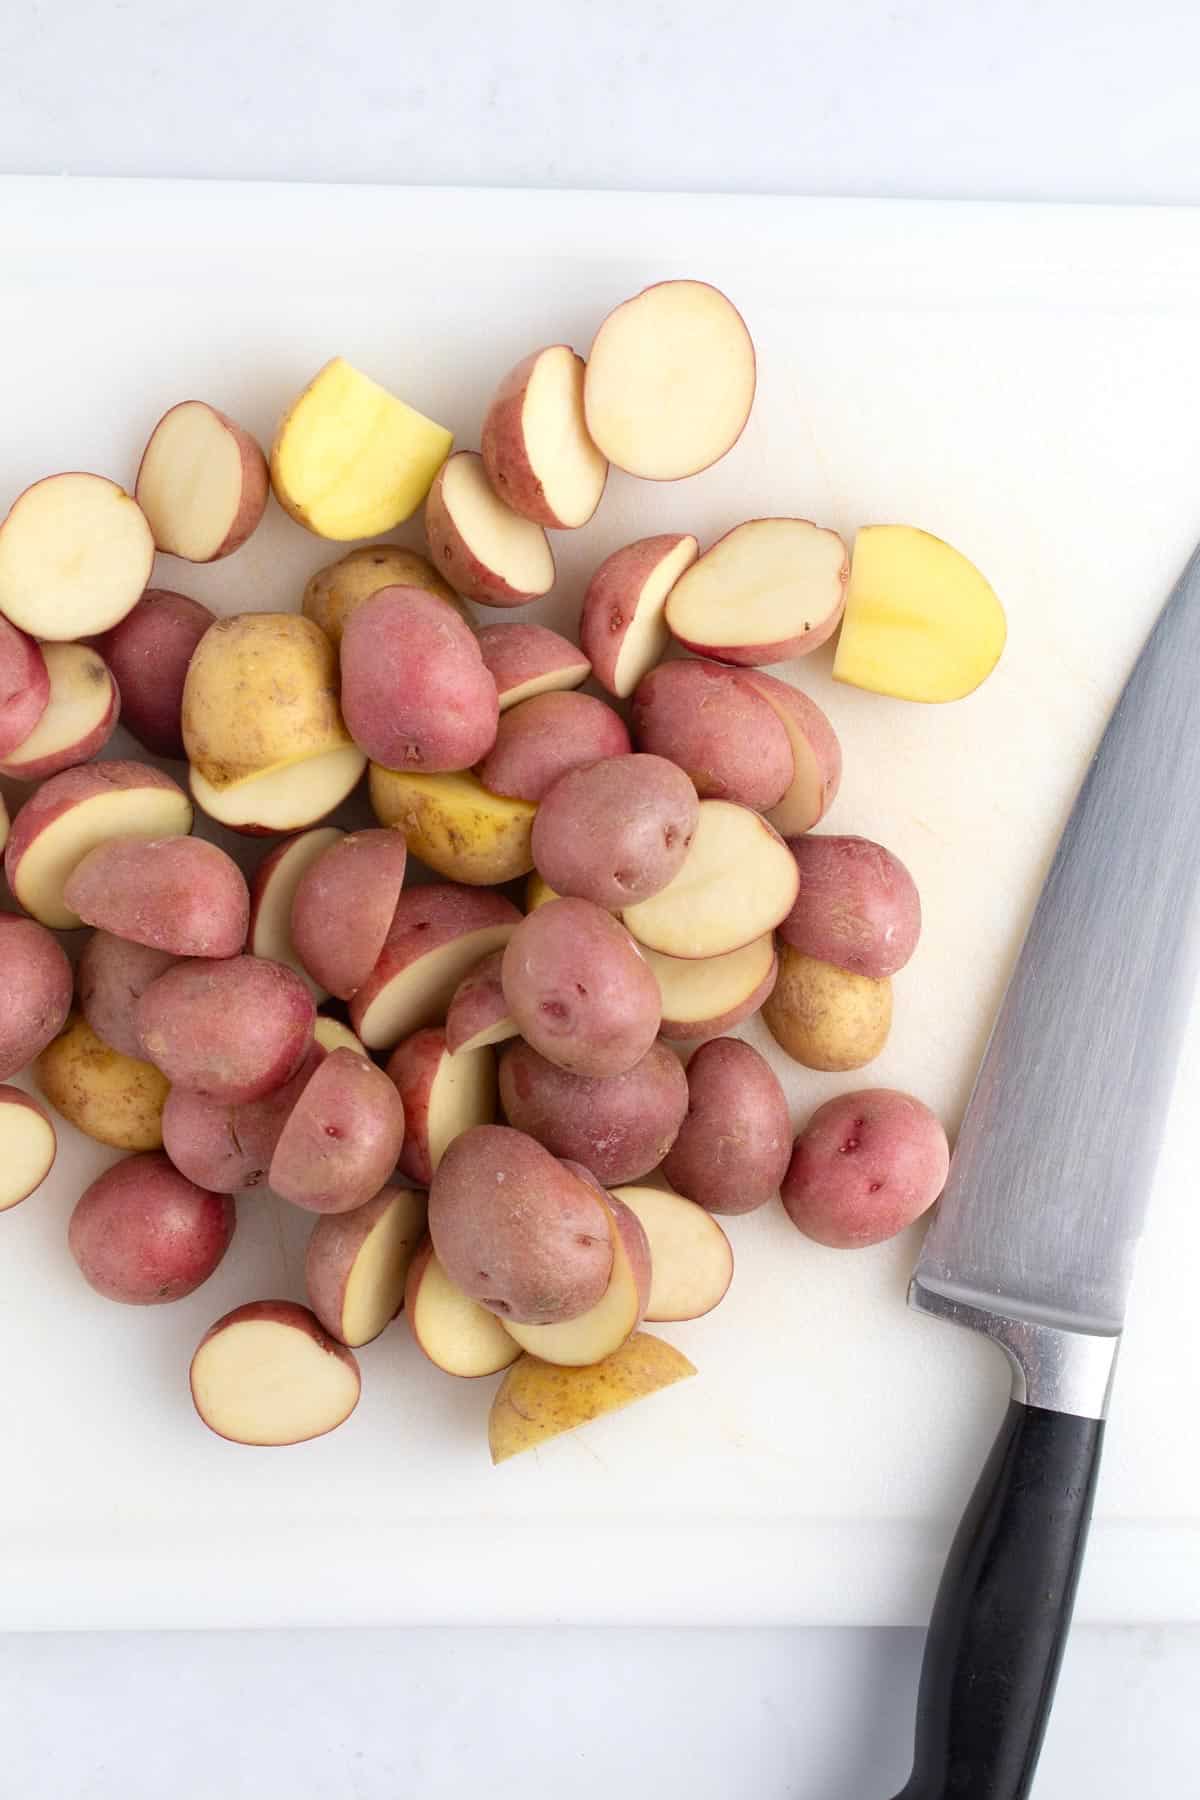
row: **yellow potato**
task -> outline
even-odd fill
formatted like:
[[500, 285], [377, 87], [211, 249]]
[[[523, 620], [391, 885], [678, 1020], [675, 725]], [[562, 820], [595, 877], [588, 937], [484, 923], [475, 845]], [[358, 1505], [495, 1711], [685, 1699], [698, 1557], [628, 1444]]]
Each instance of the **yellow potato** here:
[[384, 587], [398, 585], [420, 588], [453, 606], [467, 624], [473, 626], [473, 620], [466, 605], [423, 555], [389, 543], [358, 547], [315, 573], [304, 588], [302, 612], [323, 630], [336, 648], [340, 643], [346, 618], [357, 606]]
[[835, 680], [894, 697], [923, 702], [945, 702], [964, 697], [981, 684], [998, 661], [1006, 640], [1006, 618], [999, 599], [981, 573], [959, 552], [938, 538], [912, 527], [888, 525], [862, 528], [856, 538], [846, 604], [833, 670]]
[[524, 906], [526, 913], [534, 912], [540, 907], [562, 897], [544, 879], [535, 869], [529, 876], [525, 887]]
[[71, 1013], [62, 1031], [42, 1052], [33, 1065], [34, 1078], [45, 1097], [59, 1113], [82, 1132], [105, 1145], [129, 1151], [147, 1151], [162, 1147], [162, 1113], [169, 1089], [167, 1080], [152, 1064], [123, 1055], [98, 1038], [81, 1014]]
[[793, 1059], [810, 1068], [827, 1071], [850, 1071], [871, 1062], [881, 1051], [888, 1037], [892, 1016], [892, 991], [890, 978], [873, 979], [807, 956], [786, 944], [779, 945], [779, 971], [775, 986], [762, 1008], [762, 1017], [778, 1043]]
[[246, 613], [218, 619], [201, 638], [190, 663], [183, 693], [182, 734], [189, 762], [211, 788], [219, 790], [261, 774], [331, 750], [353, 746], [339, 709], [337, 654], [322, 630], [309, 619], [294, 613]]
[[431, 869], [447, 878], [470, 885], [496, 885], [524, 876], [532, 869], [531, 834], [536, 807], [533, 803], [492, 794], [470, 772], [429, 774], [395, 771], [372, 762], [369, 773], [370, 799], [379, 822], [403, 831], [409, 851]]
[[338, 356], [324, 366], [286, 412], [277, 431], [270, 458], [272, 484], [278, 501], [295, 520], [317, 535], [341, 541], [377, 535], [410, 517], [419, 508], [453, 443], [453, 433], [414, 410]]
[[637, 1332], [603, 1361], [587, 1366], [558, 1366], [525, 1353], [507, 1372], [494, 1398], [489, 1417], [489, 1444], [494, 1465], [696, 1373], [695, 1367], [674, 1346], [647, 1333]]

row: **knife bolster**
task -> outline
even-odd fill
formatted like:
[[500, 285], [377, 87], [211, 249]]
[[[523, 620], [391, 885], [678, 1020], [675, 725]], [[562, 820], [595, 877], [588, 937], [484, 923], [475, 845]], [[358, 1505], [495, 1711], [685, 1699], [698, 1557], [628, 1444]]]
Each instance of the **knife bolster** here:
[[988, 1336], [1006, 1353], [1013, 1373], [1013, 1399], [1029, 1407], [1095, 1419], [1106, 1417], [1121, 1334], [1078, 1332], [1050, 1322], [1012, 1316], [983, 1303], [931, 1285], [926, 1278], [916, 1277], [909, 1288], [909, 1304], [916, 1310]]

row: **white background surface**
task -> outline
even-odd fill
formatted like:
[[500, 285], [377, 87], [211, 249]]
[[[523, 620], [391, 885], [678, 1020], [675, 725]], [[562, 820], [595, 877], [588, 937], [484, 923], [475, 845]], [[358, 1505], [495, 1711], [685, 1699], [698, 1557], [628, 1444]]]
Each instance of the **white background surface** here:
[[[1200, 202], [1200, 114], [1194, 84], [1200, 22], [1185, 4], [1011, 0], [1002, 8], [956, 1], [785, 8], [767, 1], [586, 5], [361, 4], [351, 24], [326, 4], [164, 0], [9, 0], [0, 17], [0, 170], [58, 172], [992, 197]], [[919, 1644], [910, 1633], [363, 1633], [9, 1639], [0, 1651], [0, 1741], [5, 1745], [5, 1791], [51, 1800], [292, 1793], [319, 1800], [380, 1800], [401, 1793], [458, 1794], [477, 1784], [500, 1798], [549, 1787], [570, 1795], [755, 1795], [758, 1800], [882, 1800], [903, 1778]], [[1038, 1800], [1165, 1796], [1190, 1791], [1199, 1750], [1200, 1639], [1192, 1632], [1077, 1632], [1037, 1787]]]

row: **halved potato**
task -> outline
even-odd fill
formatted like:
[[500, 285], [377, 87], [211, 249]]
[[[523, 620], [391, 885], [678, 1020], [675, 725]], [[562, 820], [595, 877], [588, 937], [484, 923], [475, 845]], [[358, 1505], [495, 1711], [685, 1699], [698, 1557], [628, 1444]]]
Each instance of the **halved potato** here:
[[222, 412], [202, 401], [190, 400], [173, 406], [157, 423], [142, 455], [134, 495], [148, 519], [157, 549], [196, 563], [212, 562], [239, 549], [260, 523], [271, 487], [266, 459], [254, 438]]
[[709, 1038], [728, 1032], [759, 1009], [772, 990], [778, 969], [773, 933], [767, 932], [740, 948], [718, 956], [698, 959], [668, 956], [644, 947], [642, 952], [659, 985], [662, 1003], [661, 1037], [675, 1042]]
[[629, 1249], [629, 1217], [610, 1209], [608, 1214], [613, 1260], [608, 1286], [601, 1300], [587, 1311], [563, 1322], [548, 1324], [527, 1324], [506, 1316], [503, 1327], [523, 1349], [542, 1360], [564, 1366], [584, 1366], [598, 1363], [618, 1349], [637, 1329], [649, 1297], [649, 1257], [644, 1230], [634, 1214], [633, 1221], [641, 1240], [643, 1259], [640, 1268]]
[[16, 1087], [5, 1085], [0, 1087], [0, 1212], [19, 1204], [39, 1187], [50, 1171], [56, 1157], [57, 1137], [48, 1113], [36, 1100]]
[[155, 547], [149, 524], [134, 499], [111, 480], [94, 474], [71, 472], [47, 477], [20, 493], [0, 527], [0, 612], [13, 624], [38, 639], [65, 642], [97, 635], [117, 624], [134, 606], [150, 580]]
[[711, 1215], [695, 1202], [667, 1189], [643, 1185], [617, 1187], [613, 1193], [635, 1213], [643, 1225], [650, 1246], [652, 1273], [650, 1296], [644, 1316], [648, 1322], [682, 1321], [701, 1317], [717, 1305], [728, 1290], [734, 1271], [733, 1251], [725, 1232]]
[[325, 817], [344, 801], [356, 786], [366, 766], [366, 758], [356, 746], [350, 745], [306, 757], [221, 788], [215, 787], [193, 766], [188, 775], [193, 798], [206, 815], [229, 828], [253, 836], [303, 830]]
[[591, 1367], [560, 1367], [526, 1354], [512, 1366], [497, 1391], [489, 1417], [489, 1442], [493, 1465], [503, 1461], [696, 1373], [694, 1365], [670, 1343], [639, 1331], [605, 1359]]
[[30, 735], [0, 760], [0, 773], [24, 781], [42, 781], [62, 770], [88, 761], [100, 751], [116, 729], [120, 710], [120, 697], [116, 682], [102, 657], [93, 649], [83, 644], [47, 643], [42, 651], [50, 685], [48, 701]]
[[404, 1299], [405, 1315], [417, 1345], [433, 1364], [451, 1375], [474, 1378], [495, 1373], [513, 1364], [521, 1354], [520, 1347], [505, 1329], [496, 1315], [469, 1297], [450, 1280], [427, 1238], [410, 1264]]
[[800, 884], [795, 862], [781, 837], [761, 816], [740, 804], [708, 799], [699, 804], [699, 821], [687, 856], [677, 876], [657, 894], [623, 910], [624, 923], [639, 943], [673, 957], [711, 958], [733, 951], [772, 931], [791, 910]]
[[350, 1350], [327, 1334], [309, 1309], [289, 1300], [266, 1300], [239, 1307], [216, 1322], [201, 1341], [190, 1365], [190, 1387], [198, 1415], [216, 1434], [231, 1441], [258, 1446], [279, 1446], [307, 1441], [331, 1431], [346, 1420], [357, 1404], [362, 1386], [358, 1363]]
[[457, 452], [442, 467], [430, 490], [425, 511], [426, 532], [433, 563], [456, 590], [470, 599], [492, 606], [517, 606], [551, 591], [555, 575], [554, 559], [543, 528], [510, 509], [492, 490], [480, 455], [472, 452]]
[[796, 518], [760, 518], [733, 528], [682, 574], [667, 598], [664, 617], [673, 636], [693, 652], [731, 664], [755, 666], [810, 653], [831, 637], [842, 615], [849, 566], [845, 544], [837, 533]]
[[320, 1217], [309, 1240], [305, 1264], [305, 1278], [310, 1304], [321, 1324], [342, 1343], [357, 1348], [379, 1336], [403, 1305], [407, 1274], [425, 1231], [426, 1195], [390, 1183], [364, 1205], [352, 1211]]
[[247, 947], [253, 955], [284, 964], [300, 977], [318, 1002], [327, 993], [302, 965], [291, 933], [291, 909], [295, 893], [307, 868], [344, 835], [336, 827], [320, 827], [294, 834], [272, 848], [257, 868], [250, 885], [250, 917]]
[[536, 804], [491, 793], [473, 773], [410, 774], [371, 763], [369, 774], [370, 798], [377, 820], [402, 832], [409, 852], [438, 874], [472, 886], [498, 885], [525, 875], [533, 868], [531, 836]]
[[481, 449], [488, 477], [497, 494], [517, 513], [544, 526], [569, 530], [586, 524], [598, 506], [607, 479], [607, 464], [588, 434], [583, 410], [584, 362], [569, 346], [560, 344], [536, 350], [516, 365], [501, 382], [483, 422]]
[[695, 560], [699, 545], [692, 534], [664, 534], [639, 540], [611, 554], [594, 573], [585, 593], [580, 623], [580, 642], [601, 684], [617, 697], [629, 697], [647, 672], [658, 663], [667, 648], [670, 635], [664, 614], [667, 601], [680, 576]]

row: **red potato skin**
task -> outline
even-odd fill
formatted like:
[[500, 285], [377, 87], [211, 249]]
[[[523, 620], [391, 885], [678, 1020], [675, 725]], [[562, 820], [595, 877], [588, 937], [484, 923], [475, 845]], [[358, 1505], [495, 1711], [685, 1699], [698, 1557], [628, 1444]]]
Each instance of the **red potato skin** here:
[[135, 1306], [166, 1303], [186, 1297], [208, 1279], [222, 1260], [232, 1238], [236, 1213], [232, 1198], [200, 1188], [180, 1174], [161, 1151], [123, 1158], [85, 1189], [72, 1214], [68, 1231], [69, 1248], [90, 1286], [107, 1298]]
[[[481, 452], [490, 483], [497, 494], [518, 514], [548, 528], [571, 529], [588, 522], [583, 519], [567, 525], [553, 510], [546, 499], [542, 484], [528, 457], [523, 422], [525, 396], [536, 365], [547, 349], [567, 346], [545, 346], [527, 355], [502, 379], [485, 415], [481, 436]], [[584, 360], [575, 353], [575, 359], [582, 368]]]
[[[635, 1067], [654, 1042], [662, 1015], [658, 983], [626, 930], [608, 913], [586, 901], [567, 898], [550, 902], [523, 918], [503, 952], [502, 981], [510, 1009], [524, 1037], [550, 1061], [579, 1075], [617, 1076]], [[586, 973], [589, 979], [587, 986], [578, 978]]]
[[44, 712], [50, 693], [49, 675], [43, 654], [37, 642], [0, 615], [0, 759], [4, 758], [28, 738]]
[[5, 1081], [28, 1066], [62, 1030], [71, 1008], [73, 984], [71, 965], [52, 932], [34, 920], [0, 913], [0, 1079]]
[[169, 1090], [162, 1114], [163, 1147], [179, 1171], [200, 1186], [222, 1193], [238, 1193], [265, 1185], [274, 1152], [286, 1123], [325, 1053], [315, 1041], [295, 1074], [287, 1082], [259, 1100], [237, 1105], [214, 1101], [175, 1085]]
[[883, 1242], [907, 1227], [933, 1204], [944, 1187], [949, 1167], [949, 1149], [944, 1129], [934, 1114], [919, 1100], [895, 1090], [869, 1089], [835, 1098], [816, 1110], [797, 1138], [781, 1189], [784, 1207], [793, 1224], [808, 1237], [831, 1248], [857, 1249]]
[[631, 752], [631, 742], [624, 724], [612, 709], [594, 697], [572, 692], [547, 692], [520, 703], [501, 717], [493, 747], [478, 767], [479, 780], [493, 793], [537, 803], [560, 778], [574, 768]]
[[15, 1087], [0, 1084], [0, 1115], [6, 1105], [21, 1107], [36, 1114], [50, 1127], [53, 1144], [53, 1149], [50, 1166], [37, 1184], [18, 1199], [11, 1201], [7, 1207], [0, 1210], [11, 1210], [22, 1203], [38, 1190], [50, 1173], [57, 1155], [57, 1136], [49, 1111], [31, 1096]]
[[765, 812], [782, 798], [794, 775], [794, 758], [784, 727], [765, 701], [748, 688], [740, 673], [711, 661], [676, 660], [652, 669], [637, 686], [631, 704], [631, 730], [638, 749], [673, 761], [688, 774], [701, 798], [733, 800]]
[[80, 1008], [91, 1029], [105, 1042], [123, 1054], [140, 1060], [142, 1051], [135, 1024], [136, 1005], [145, 989], [177, 960], [172, 953], [138, 944], [101, 929], [91, 934], [77, 964], [76, 981]]
[[595, 678], [611, 693], [617, 695], [615, 681], [616, 663], [626, 635], [634, 619], [643, 587], [662, 561], [692, 534], [668, 533], [643, 538], [612, 553], [595, 571], [585, 592], [580, 621], [580, 647], [590, 661]]
[[149, 588], [129, 615], [96, 642], [120, 690], [122, 724], [152, 754], [181, 761], [185, 756], [181, 725], [183, 688], [193, 652], [216, 615], [198, 601], [174, 591]]
[[370, 975], [383, 948], [403, 884], [407, 858], [406, 841], [398, 831], [380, 828], [350, 833], [331, 845], [305, 870], [294, 895], [291, 916], [291, 933], [294, 950], [313, 979], [337, 997], [347, 1001]]
[[679, 872], [691, 843], [699, 817], [699, 799], [688, 775], [667, 759], [645, 754], [621, 754], [570, 770], [556, 781], [541, 800], [532, 826], [531, 847], [537, 871], [560, 896], [584, 898], [613, 912], [658, 893]]
[[[840, 579], [840, 598], [830, 614], [817, 625], [772, 642], [743, 646], [717, 646], [690, 639], [680, 633], [668, 610], [667, 623], [673, 638], [685, 648], [697, 655], [740, 667], [756, 667], [809, 655], [829, 640], [838, 628], [844, 613], [850, 566], [849, 555], [843, 543], [843, 560]], [[732, 533], [726, 533], [704, 553], [709, 556]], [[828, 536], [837, 537], [830, 530]], [[742, 530], [742, 525], [731, 530]]]
[[501, 712], [520, 701], [520, 688], [526, 684], [554, 674], [561, 676], [560, 686], [564, 689], [579, 687], [592, 671], [588, 658], [567, 639], [547, 627], [523, 620], [482, 625], [476, 634], [481, 655], [496, 684]]
[[157, 840], [114, 840], [96, 847], [82, 859], [64, 885], [64, 901], [85, 923], [134, 943], [178, 957], [227, 958], [237, 955], [245, 944], [249, 923], [249, 891], [240, 869], [224, 851], [202, 839], [179, 836]]
[[375, 1195], [394, 1171], [405, 1137], [404, 1105], [394, 1085], [367, 1057], [345, 1047], [326, 1054], [311, 1077], [283, 1128], [271, 1159], [268, 1180], [276, 1194], [307, 1211], [338, 1214], [356, 1208]]
[[[790, 715], [807, 743], [812, 762], [812, 782], [819, 795], [804, 830], [810, 829], [825, 816], [839, 793], [843, 764], [840, 742], [832, 724], [820, 706], [801, 690], [757, 669], [738, 671], [739, 679], [761, 697]], [[788, 746], [794, 765], [796, 759]]]
[[447, 1051], [445, 1029], [437, 1026], [421, 1029], [402, 1041], [391, 1054], [384, 1070], [397, 1090], [404, 1107], [405, 1134], [398, 1164], [400, 1172], [420, 1186], [429, 1187], [433, 1173], [430, 1157], [428, 1117], [434, 1082]]
[[797, 836], [787, 840], [800, 872], [800, 891], [791, 912], [778, 928], [781, 939], [804, 954], [874, 979], [890, 976], [906, 965], [918, 944], [921, 928], [921, 905], [916, 885], [903, 863], [881, 845], [859, 836]]
[[535, 1139], [562, 1160], [584, 1166], [607, 1188], [633, 1181], [657, 1168], [673, 1145], [688, 1109], [688, 1081], [678, 1057], [664, 1045], [655, 1043], [637, 1065], [622, 1075], [606, 1078], [583, 1077], [556, 1067], [526, 1043], [516, 1043], [505, 1050], [499, 1066], [500, 1101], [509, 1124]]
[[519, 924], [522, 916], [516, 907], [502, 895], [485, 889], [463, 887], [452, 883], [433, 883], [405, 890], [397, 902], [385, 944], [372, 973], [349, 1002], [350, 1027], [359, 1034], [366, 1011], [386, 985], [417, 958], [468, 932], [499, 924]]
[[532, 1139], [505, 1126], [487, 1125], [470, 1129], [451, 1142], [432, 1180], [429, 1199], [429, 1229], [434, 1249], [451, 1280], [471, 1298], [500, 1316], [527, 1323], [558, 1323], [587, 1312], [602, 1298], [612, 1274], [612, 1246], [604, 1199], [591, 1184], [574, 1175]]
[[[121, 715], [121, 699], [117, 685], [108, 667], [97, 651], [93, 653], [87, 665], [87, 679], [98, 687], [102, 684], [108, 688], [107, 704], [102, 714], [87, 734], [56, 751], [27, 761], [0, 761], [0, 773], [23, 782], [43, 781], [67, 769], [86, 763], [103, 749], [115, 732]], [[19, 754], [19, 745], [13, 755]]]
[[512, 1028], [505, 1035], [517, 1036], [517, 1026], [510, 1014], [501, 979], [502, 950], [489, 953], [461, 982], [452, 999], [447, 1014], [445, 1029], [446, 1048], [453, 1055], [481, 1034], [504, 1023]]
[[[325, 1215], [319, 1218], [309, 1239], [305, 1260], [305, 1285], [313, 1312], [325, 1330], [340, 1341], [344, 1327], [342, 1318], [347, 1288], [355, 1260], [375, 1227], [388, 1210], [400, 1189], [394, 1184], [388, 1184], [363, 1205], [349, 1212]], [[396, 1316], [406, 1303], [402, 1297]]]
[[702, 1045], [692, 1058], [687, 1073], [689, 1112], [663, 1164], [663, 1174], [674, 1189], [714, 1214], [735, 1215], [757, 1210], [777, 1192], [789, 1163], [791, 1130], [786, 1097], [768, 1062], [751, 1046], [737, 1039], [719, 1038]]
[[312, 1041], [315, 1006], [307, 988], [293, 971], [279, 964], [244, 955], [223, 960], [189, 960], [176, 964], [149, 986], [137, 1004], [135, 1022], [144, 1058], [154, 1063], [170, 1082], [212, 1099], [238, 1104], [262, 1098], [288, 1081], [301, 1064]]
[[[270, 491], [269, 467], [263, 451], [255, 439], [229, 416], [205, 402], [180, 402], [159, 420], [150, 438], [180, 405], [203, 404], [233, 437], [238, 448], [241, 466], [241, 483], [239, 507], [222, 542], [203, 562], [210, 563], [230, 555], [244, 544], [261, 522]], [[141, 479], [141, 464], [133, 497], [138, 498], [137, 488]], [[159, 549], [175, 554], [169, 546], [155, 545]]]
[[388, 768], [413, 772], [451, 772], [469, 768], [487, 754], [495, 740], [499, 713], [496, 685], [481, 656], [475, 635], [451, 607], [424, 589], [394, 586], [380, 589], [351, 612], [344, 626], [340, 649], [342, 713], [351, 736], [370, 759]]
[[17, 873], [24, 854], [43, 829], [53, 824], [74, 806], [113, 788], [127, 790], [141, 788], [167, 789], [182, 796], [183, 790], [171, 777], [147, 764], [129, 760], [115, 760], [70, 768], [53, 777], [31, 795], [16, 815], [4, 854], [4, 871], [10, 887], [15, 894]]
[[[309, 1337], [325, 1352], [335, 1357], [351, 1369], [361, 1390], [360, 1366], [352, 1351], [332, 1337], [309, 1308], [290, 1300], [264, 1300], [245, 1304], [234, 1309], [215, 1322], [201, 1340], [193, 1359], [211, 1339], [227, 1328], [238, 1324], [264, 1322], [299, 1330]], [[196, 1409], [206, 1426], [226, 1442], [237, 1442], [218, 1430], [201, 1411], [196, 1400], [194, 1381], [189, 1374], [189, 1381]], [[347, 1414], [333, 1422], [323, 1431], [304, 1441], [315, 1441], [315, 1437], [326, 1435], [346, 1421]], [[284, 1447], [267, 1445], [258, 1448]]]
[[774, 988], [778, 975], [778, 958], [776, 954], [759, 985], [740, 1005], [717, 1017], [701, 1020], [678, 1020], [664, 1016], [660, 1026], [660, 1036], [671, 1042], [699, 1042], [725, 1035], [758, 1011], [769, 997]]
[[[480, 561], [469, 548], [453, 519], [444, 499], [445, 471], [448, 464], [443, 464], [431, 487], [425, 503], [425, 528], [431, 560], [447, 582], [460, 594], [481, 604], [505, 608], [523, 605], [540, 596], [523, 592], [513, 587]], [[471, 452], [456, 452], [455, 455], [471, 455]]]

